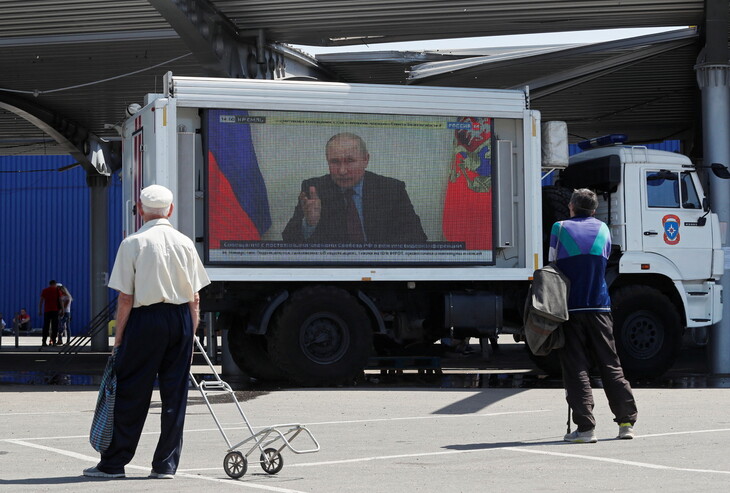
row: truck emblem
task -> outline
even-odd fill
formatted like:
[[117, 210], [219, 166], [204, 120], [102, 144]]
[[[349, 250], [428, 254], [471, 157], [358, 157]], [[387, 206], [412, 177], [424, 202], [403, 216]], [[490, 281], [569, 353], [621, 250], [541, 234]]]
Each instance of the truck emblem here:
[[679, 231], [680, 223], [679, 218], [675, 215], [667, 215], [663, 217], [662, 222], [664, 230], [664, 242], [670, 245], [674, 245], [678, 244], [680, 240], [680, 236]]

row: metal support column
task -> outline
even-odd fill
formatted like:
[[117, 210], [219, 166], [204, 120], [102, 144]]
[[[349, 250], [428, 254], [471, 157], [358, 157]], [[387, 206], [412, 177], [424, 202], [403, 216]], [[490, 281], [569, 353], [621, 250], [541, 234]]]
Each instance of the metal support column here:
[[[108, 306], [108, 290], [107, 286], [108, 276], [108, 187], [109, 176], [88, 174], [87, 181], [90, 192], [90, 268], [91, 320]], [[91, 341], [91, 351], [103, 352], [109, 350], [107, 330], [103, 330], [94, 336]]]
[[[727, 0], [706, 0], [705, 46], [698, 59], [698, 63], [695, 68], [702, 97], [703, 152], [704, 164], [718, 163], [730, 166], [730, 71], [728, 47], [728, 7]], [[718, 214], [723, 235], [722, 244], [725, 254], [725, 270], [721, 280], [723, 291], [723, 320], [712, 327], [710, 338], [710, 372], [715, 375], [730, 375], [730, 243], [728, 238], [730, 222], [730, 182], [710, 175], [711, 207]]]

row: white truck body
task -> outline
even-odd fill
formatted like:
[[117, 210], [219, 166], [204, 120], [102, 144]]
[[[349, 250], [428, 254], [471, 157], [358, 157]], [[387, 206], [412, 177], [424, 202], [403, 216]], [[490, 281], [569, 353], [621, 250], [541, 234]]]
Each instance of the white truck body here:
[[[521, 91], [176, 77], [165, 75], [163, 94], [148, 95], [144, 106], [123, 125], [123, 182], [125, 201], [124, 234], [135, 232], [141, 221], [132, 212], [142, 187], [155, 183], [167, 186], [175, 195], [174, 226], [195, 240], [214, 285], [203, 294], [203, 310], [221, 312], [220, 324], [230, 332], [233, 358], [249, 372], [264, 379], [282, 376], [307, 384], [330, 383], [355, 376], [381, 338], [403, 345], [434, 340], [456, 329], [466, 336], [484, 337], [502, 332], [519, 333], [524, 293], [534, 270], [543, 264], [546, 221], [542, 189], [540, 113], [530, 109], [526, 94]], [[680, 339], [683, 327], [704, 327], [720, 320], [720, 285], [715, 283], [723, 269], [717, 217], [702, 210], [704, 196], [692, 164], [683, 156], [646, 150], [610, 148], [587, 152], [572, 160], [575, 164], [611, 159], [611, 172], [619, 178], [605, 190], [597, 216], [611, 225], [617, 258], [608, 277], [618, 288], [643, 284], [642, 279], [668, 299], [681, 304], [675, 322]], [[355, 129], [368, 144], [368, 170], [403, 182], [428, 241], [411, 244], [369, 243], [354, 246], [343, 242], [306, 244], [307, 240], [283, 241], [307, 178], [328, 174], [324, 148], [329, 135]], [[454, 168], [469, 177], [484, 177], [489, 198], [461, 227], [488, 220], [475, 244], [449, 229], [446, 217]], [[651, 171], [675, 172], [685, 191], [687, 179], [696, 190], [691, 207], [682, 201], [669, 211], [648, 204], [645, 175]], [[240, 167], [254, 168], [258, 182], [265, 184], [264, 202], [243, 219], [228, 212], [226, 203], [246, 209], [239, 188], [253, 181], [235, 176], [218, 188], [225, 160], [238, 159], [238, 154], [250, 156]], [[677, 218], [682, 241], [661, 244], [668, 215]], [[664, 371], [677, 351], [674, 343], [659, 366], [648, 362], [644, 373]], [[226, 142], [226, 132], [245, 128], [246, 145]], [[230, 238], [232, 226], [243, 222], [253, 236]], [[655, 348], [639, 350], [636, 358], [652, 359]], [[459, 151], [471, 169], [453, 167]], [[581, 182], [582, 173], [572, 173], [575, 185], [596, 188]], [[471, 132], [466, 151], [461, 142], [465, 132]], [[647, 321], [640, 321], [631, 330], [641, 332]], [[650, 335], [650, 346], [665, 346]], [[696, 225], [703, 213], [707, 224]]]

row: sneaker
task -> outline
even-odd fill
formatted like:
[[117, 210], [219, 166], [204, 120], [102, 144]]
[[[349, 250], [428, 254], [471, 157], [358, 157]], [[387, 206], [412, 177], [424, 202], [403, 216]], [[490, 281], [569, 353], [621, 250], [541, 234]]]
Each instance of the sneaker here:
[[100, 470], [95, 466], [94, 467], [88, 468], [83, 470], [83, 476], [89, 477], [100, 478], [125, 478], [125, 473], [107, 473]]
[[597, 439], [593, 430], [582, 432], [576, 430], [570, 433], [569, 433], [564, 436], [564, 441], [568, 442], [577, 443], [596, 443]]
[[633, 439], [635, 435], [634, 432], [633, 425], [630, 423], [619, 423], [619, 430], [618, 439]]
[[173, 474], [165, 473], [159, 473], [153, 470], [152, 470], [148, 477], [154, 479], [174, 479], [174, 475]]

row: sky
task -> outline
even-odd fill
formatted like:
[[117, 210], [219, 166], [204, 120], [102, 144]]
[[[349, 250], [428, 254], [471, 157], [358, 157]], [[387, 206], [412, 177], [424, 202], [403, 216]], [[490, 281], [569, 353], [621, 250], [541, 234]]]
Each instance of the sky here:
[[397, 51], [446, 50], [495, 47], [585, 43], [594, 43], [658, 33], [681, 28], [683, 27], [660, 28], [613, 29], [589, 31], [577, 31], [557, 33], [546, 33], [522, 35], [516, 35], [447, 39], [392, 43], [374, 43], [366, 45], [357, 45], [338, 47], [322, 47], [293, 45], [297, 48], [312, 55], [337, 53], [387, 51]]

